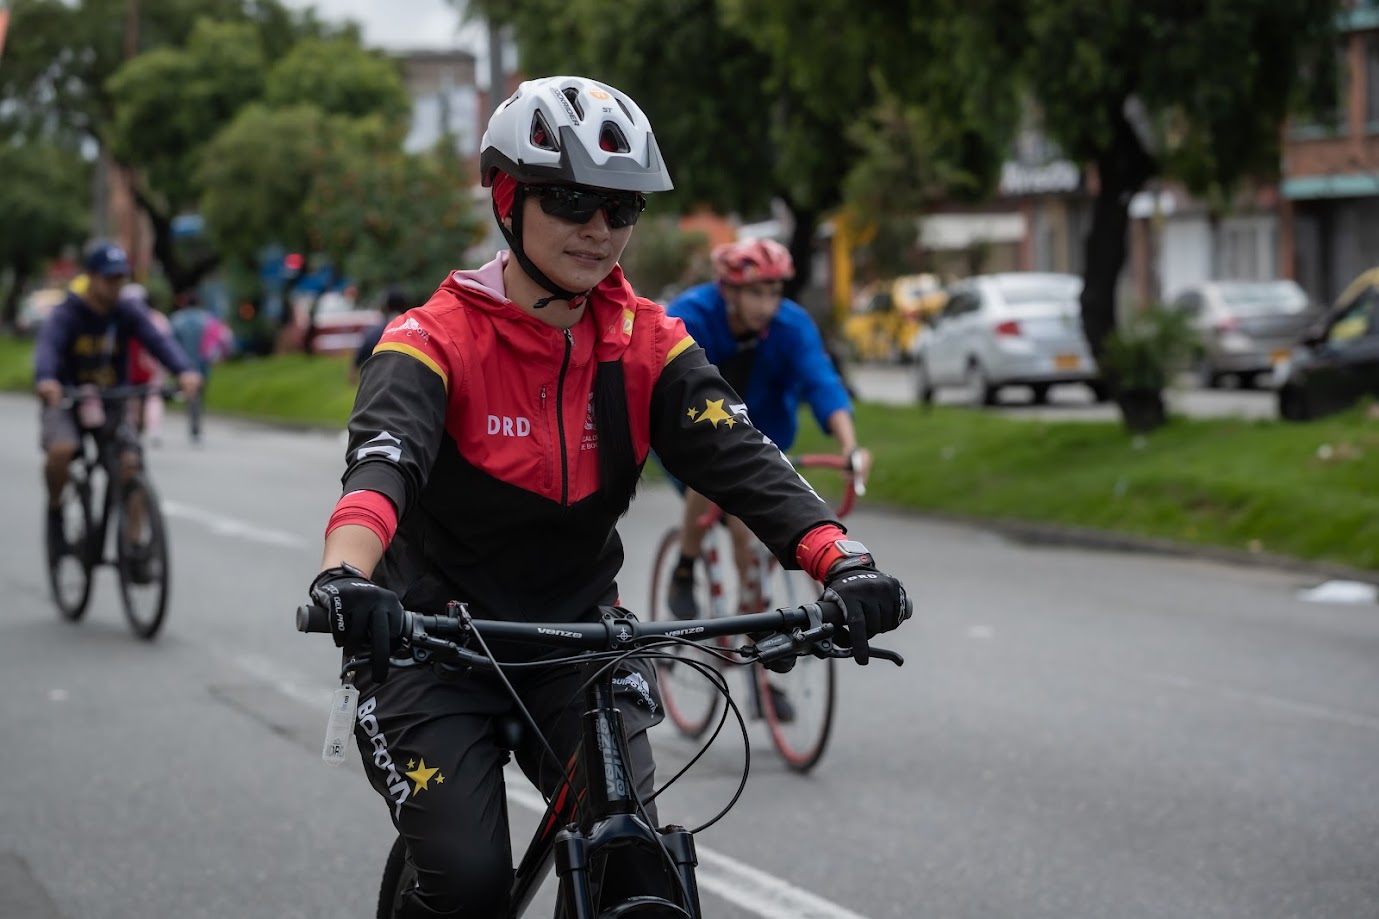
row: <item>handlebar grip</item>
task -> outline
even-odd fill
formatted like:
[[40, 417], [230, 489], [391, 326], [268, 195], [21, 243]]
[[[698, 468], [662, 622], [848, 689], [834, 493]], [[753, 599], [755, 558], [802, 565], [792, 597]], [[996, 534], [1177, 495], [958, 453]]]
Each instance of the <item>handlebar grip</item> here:
[[296, 623], [298, 631], [309, 633], [326, 633], [330, 632], [327, 609], [314, 605], [304, 604], [297, 608]]

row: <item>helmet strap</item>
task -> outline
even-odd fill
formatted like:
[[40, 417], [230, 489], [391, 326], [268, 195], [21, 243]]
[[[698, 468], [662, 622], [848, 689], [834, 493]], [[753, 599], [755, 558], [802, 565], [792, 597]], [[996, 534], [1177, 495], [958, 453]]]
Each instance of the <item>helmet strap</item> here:
[[522, 245], [523, 212], [528, 186], [518, 181], [514, 195], [511, 214], [512, 230], [504, 223], [495, 200], [492, 205], [499, 228], [523, 271], [542, 288], [552, 295], [535, 301], [533, 309], [543, 309], [553, 301], [566, 300], [571, 310], [582, 306], [590, 291], [572, 291], [564, 289], [548, 278], [527, 255]]

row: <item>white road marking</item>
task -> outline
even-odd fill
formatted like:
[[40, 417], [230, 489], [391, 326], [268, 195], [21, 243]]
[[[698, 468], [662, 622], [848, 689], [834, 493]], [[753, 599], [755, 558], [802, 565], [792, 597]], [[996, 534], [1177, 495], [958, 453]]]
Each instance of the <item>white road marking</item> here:
[[1298, 591], [1297, 596], [1300, 600], [1317, 603], [1374, 604], [1379, 602], [1379, 587], [1369, 583], [1346, 580], [1328, 580], [1312, 588]]
[[1142, 677], [1151, 681], [1190, 691], [1215, 695], [1222, 698], [1311, 718], [1364, 729], [1379, 731], [1379, 717], [1332, 707], [1274, 696], [1267, 694], [1208, 683], [1176, 674], [1158, 673], [1143, 673]]
[[307, 548], [313, 543], [303, 536], [257, 525], [201, 508], [175, 501], [164, 500], [162, 506], [166, 515], [199, 523], [218, 535], [225, 535], [252, 542], [289, 548]]
[[[863, 915], [832, 902], [784, 880], [696, 842], [696, 852], [700, 862], [696, 875], [701, 891], [710, 893], [765, 919], [867, 919]], [[297, 675], [266, 658], [251, 654], [237, 654], [227, 657], [233, 665], [265, 682], [282, 694], [318, 710], [325, 716], [329, 709], [331, 690]], [[535, 789], [509, 782], [507, 787], [509, 802], [544, 815], [547, 804]]]

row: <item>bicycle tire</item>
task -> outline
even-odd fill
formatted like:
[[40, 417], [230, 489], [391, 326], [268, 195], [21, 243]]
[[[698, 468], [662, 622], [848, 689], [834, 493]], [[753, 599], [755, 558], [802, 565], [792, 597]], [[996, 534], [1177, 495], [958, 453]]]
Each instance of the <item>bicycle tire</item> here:
[[[659, 687], [666, 712], [679, 731], [691, 740], [701, 737], [713, 722], [721, 701], [719, 692], [702, 672], [692, 666], [677, 666], [677, 662], [658, 660], [656, 666]], [[670, 573], [679, 557], [680, 528], [672, 527], [663, 537], [653, 564], [650, 595], [647, 606], [651, 621], [674, 621], [666, 601]], [[712, 656], [691, 648], [680, 646], [664, 649], [669, 653], [682, 653], [697, 661], [714, 664]]]
[[[65, 620], [75, 622], [83, 618], [89, 606], [92, 588], [94, 561], [89, 543], [92, 531], [92, 516], [89, 490], [79, 481], [69, 480], [64, 489], [61, 499], [64, 527], [64, 540], [70, 550], [56, 557], [45, 547], [51, 593], [60, 616]], [[77, 573], [81, 585], [68, 595], [63, 592], [64, 569]], [[69, 513], [74, 515], [79, 531], [74, 539], [68, 539]], [[51, 546], [52, 540], [45, 531], [45, 546]], [[64, 567], [63, 561], [74, 563]]]
[[405, 892], [415, 886], [416, 873], [408, 858], [405, 840], [400, 834], [395, 840], [388, 854], [380, 886], [376, 915], [378, 919], [394, 919], [401, 904], [401, 899]]
[[[122, 485], [117, 524], [117, 564], [122, 605], [131, 629], [142, 639], [151, 640], [160, 631], [166, 615], [169, 590], [169, 556], [165, 522], [157, 496], [151, 485], [142, 474], [136, 474]], [[151, 575], [146, 583], [135, 579], [135, 554], [132, 535], [129, 531], [128, 508], [132, 497], [143, 494], [145, 525], [148, 529], [148, 538], [137, 554], [146, 557]], [[142, 609], [144, 588], [152, 588], [152, 596], [147, 613]]]
[[[798, 658], [789, 673], [778, 674], [759, 666], [754, 668], [757, 680], [757, 695], [774, 747], [790, 769], [804, 774], [813, 769], [823, 757], [830, 737], [836, 703], [835, 664], [834, 659], [806, 656]], [[767, 603], [770, 607], [797, 606], [813, 602], [820, 592], [817, 584], [803, 572], [785, 570], [773, 557], [766, 573]], [[781, 717], [772, 688], [783, 694], [793, 709], [793, 719], [786, 721]]]

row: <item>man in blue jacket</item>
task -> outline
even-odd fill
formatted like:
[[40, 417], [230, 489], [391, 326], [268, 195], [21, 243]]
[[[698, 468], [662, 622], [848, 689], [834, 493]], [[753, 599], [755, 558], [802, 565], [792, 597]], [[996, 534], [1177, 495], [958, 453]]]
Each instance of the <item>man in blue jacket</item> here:
[[[82, 432], [105, 438], [120, 419], [106, 416], [106, 423], [96, 428], [81, 424], [72, 409], [63, 405], [64, 387], [90, 385], [99, 388], [121, 385], [128, 380], [130, 340], [138, 339], [159, 362], [178, 377], [179, 387], [188, 398], [196, 393], [202, 379], [175, 341], [157, 328], [149, 318], [147, 305], [136, 299], [120, 296], [130, 274], [129, 258], [120, 246], [100, 243], [87, 253], [84, 265], [87, 278], [84, 295], [71, 291], [42, 325], [35, 347], [35, 388], [41, 399], [41, 445], [45, 453], [45, 479], [47, 483], [50, 551], [56, 557], [66, 548], [52, 543], [62, 539], [61, 497]], [[128, 476], [140, 466], [138, 453], [121, 457], [123, 470]]]
[[[824, 349], [820, 333], [804, 308], [783, 296], [784, 282], [794, 275], [792, 258], [785, 246], [768, 239], [749, 239], [719, 246], [711, 253], [716, 281], [688, 289], [666, 307], [667, 314], [683, 321], [686, 328], [744, 403], [728, 407], [727, 416], [747, 414], [756, 428], [784, 452], [790, 450], [797, 433], [797, 411], [802, 400], [808, 403], [818, 424], [837, 441], [840, 451], [857, 473], [864, 476], [870, 457], [858, 447], [848, 392]], [[710, 505], [708, 498], [686, 488], [680, 557], [671, 580], [667, 607], [679, 618], [699, 616], [694, 590], [694, 568], [705, 532], [697, 523]], [[741, 587], [739, 611], [754, 612], [761, 602], [761, 573], [754, 570], [751, 533], [740, 520], [728, 518]]]

